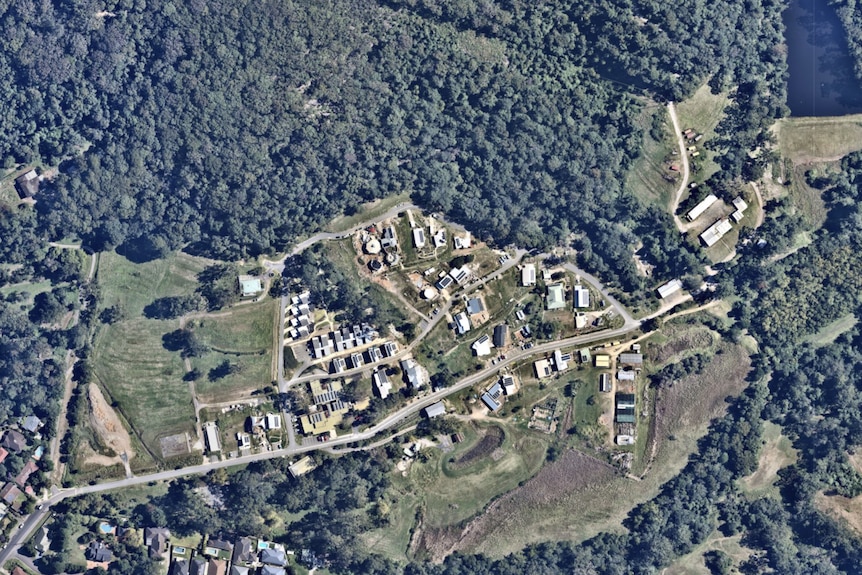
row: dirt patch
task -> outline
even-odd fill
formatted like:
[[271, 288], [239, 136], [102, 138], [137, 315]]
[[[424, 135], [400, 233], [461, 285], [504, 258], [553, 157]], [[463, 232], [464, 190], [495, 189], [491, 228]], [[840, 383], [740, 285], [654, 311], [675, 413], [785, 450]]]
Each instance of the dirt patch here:
[[90, 409], [90, 424], [103, 444], [113, 451], [117, 456], [126, 453], [129, 459], [135, 456], [131, 446], [131, 439], [116, 413], [107, 402], [100, 388], [92, 382], [88, 388], [88, 393]]
[[828, 496], [822, 493], [818, 493], [815, 497], [815, 504], [817, 508], [829, 516], [846, 525], [855, 532], [857, 536], [862, 536], [862, 496], [858, 496], [854, 498], [848, 498], [843, 496], [837, 495]]
[[502, 429], [498, 427], [490, 427], [485, 433], [480, 441], [463, 455], [450, 465], [450, 469], [457, 470], [466, 467], [480, 460], [493, 454], [503, 443], [505, 435]]
[[419, 545], [431, 559], [439, 561], [453, 552], [471, 550], [477, 547], [491, 535], [499, 536], [511, 531], [522, 529], [526, 524], [524, 514], [532, 515], [543, 508], [555, 507], [564, 504], [569, 499], [579, 495], [586, 491], [598, 490], [616, 475], [615, 470], [609, 465], [585, 454], [571, 450], [566, 452], [556, 461], [543, 467], [539, 473], [520, 487], [508, 493], [490, 505], [486, 512], [471, 521], [462, 529], [450, 527], [424, 530]]

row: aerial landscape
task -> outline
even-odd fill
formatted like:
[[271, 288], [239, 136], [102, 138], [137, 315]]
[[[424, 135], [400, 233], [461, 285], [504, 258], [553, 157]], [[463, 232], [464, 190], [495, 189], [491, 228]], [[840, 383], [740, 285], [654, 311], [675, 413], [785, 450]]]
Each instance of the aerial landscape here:
[[862, 83], [862, 6], [853, 0], [423, 0], [149, 0], [8, 0], [2, 3], [0, 154], [0, 575], [386, 575], [723, 575], [862, 574]]

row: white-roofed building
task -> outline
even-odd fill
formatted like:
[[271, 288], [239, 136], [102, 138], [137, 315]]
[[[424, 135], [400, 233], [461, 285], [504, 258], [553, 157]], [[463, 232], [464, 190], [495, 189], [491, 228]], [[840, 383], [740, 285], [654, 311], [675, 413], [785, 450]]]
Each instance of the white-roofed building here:
[[384, 370], [376, 370], [372, 376], [372, 381], [379, 396], [384, 399], [388, 396], [392, 389], [392, 385], [387, 375]]
[[701, 215], [719, 199], [714, 194], [710, 194], [696, 205], [693, 209], [689, 211], [686, 217], [689, 221], [693, 221]]
[[446, 412], [445, 406], [442, 401], [440, 401], [424, 408], [425, 415], [430, 419], [445, 414]]
[[717, 242], [733, 228], [730, 221], [726, 219], [723, 219], [716, 222], [700, 235], [701, 240], [709, 247], [713, 246]]
[[481, 337], [472, 344], [472, 348], [478, 357], [490, 355], [491, 351], [492, 345], [490, 337], [486, 334]]
[[584, 287], [579, 284], [574, 287], [574, 304], [576, 308], [590, 308], [590, 294], [589, 289]]
[[521, 283], [523, 287], [528, 287], [536, 285], [536, 269], [535, 264], [530, 263], [523, 266], [521, 270]]
[[682, 282], [678, 279], [674, 279], [661, 286], [657, 290], [660, 298], [664, 299], [668, 297], [682, 288]]
[[462, 312], [454, 317], [455, 326], [456, 332], [460, 335], [462, 335], [470, 330], [472, 326], [471, 325], [469, 318], [466, 313]]

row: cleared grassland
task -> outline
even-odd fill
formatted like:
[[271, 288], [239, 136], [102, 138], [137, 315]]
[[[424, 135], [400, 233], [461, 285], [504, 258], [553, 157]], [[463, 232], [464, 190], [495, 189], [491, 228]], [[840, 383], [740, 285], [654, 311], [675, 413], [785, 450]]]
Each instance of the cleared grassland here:
[[676, 107], [681, 129], [685, 130], [690, 128], [705, 136], [699, 143], [690, 142], [685, 145], [696, 145], [701, 155], [692, 161], [692, 170], [691, 181], [703, 182], [720, 168], [714, 160], [717, 151], [707, 150], [703, 145], [715, 137], [715, 129], [723, 116], [724, 110], [730, 101], [728, 92], [713, 94], [708, 84], [703, 84], [690, 98], [678, 103]]
[[182, 380], [185, 370], [179, 354], [170, 352], [163, 347], [162, 335], [180, 327], [178, 321], [134, 319], [104, 327], [97, 336], [94, 344], [95, 374], [122, 415], [151, 452], [160, 455], [158, 439], [163, 436], [187, 431], [194, 434], [194, 415], [192, 401], [187, 384]]
[[804, 341], [812, 344], [817, 347], [822, 347], [832, 343], [842, 334], [855, 327], [858, 321], [854, 314], [850, 313], [824, 326], [817, 332], [804, 338]]
[[780, 151], [783, 157], [788, 158], [796, 164], [804, 164], [825, 161], [834, 161], [853, 151], [862, 149], [862, 114], [828, 117], [786, 118], [777, 122], [773, 129], [778, 138]]
[[[258, 303], [237, 306], [229, 311], [199, 317], [188, 325], [211, 350], [203, 356], [192, 360], [192, 366], [200, 370], [205, 376], [196, 383], [196, 391], [202, 400], [209, 402], [229, 400], [234, 397], [268, 385], [274, 378], [273, 367], [274, 333], [278, 304], [276, 300], [266, 298]], [[211, 380], [206, 374], [225, 360], [239, 366], [239, 370], [224, 377]]]
[[744, 492], [752, 499], [770, 495], [780, 499], [780, 495], [774, 485], [778, 478], [778, 471], [783, 468], [794, 463], [797, 458], [797, 452], [792, 446], [789, 438], [783, 435], [780, 425], [770, 422], [763, 422], [763, 442], [757, 468], [752, 474], [740, 480], [740, 485]]
[[[637, 122], [644, 134], [639, 155], [626, 176], [625, 187], [645, 203], [653, 203], [664, 209], [669, 208], [681, 174], [670, 170], [665, 160], [677, 147], [670, 118], [664, 106], [654, 105], [645, 108]], [[661, 121], [663, 137], [658, 141], [650, 135], [650, 127], [653, 121]], [[681, 160], [676, 157], [676, 164]]]
[[[532, 480], [496, 501], [486, 512], [467, 523], [463, 528], [443, 533], [433, 549], [440, 551], [482, 552], [497, 558], [533, 543], [550, 540], [581, 541], [602, 531], [619, 532], [623, 530], [622, 521], [634, 506], [654, 497], [664, 483], [679, 472], [697, 447], [697, 440], [704, 435], [711, 420], [723, 414], [726, 408], [725, 397], [738, 395], [745, 387], [750, 364], [748, 353], [742, 346], [722, 343], [721, 350], [700, 374], [687, 376], [670, 388], [659, 393], [654, 406], [650, 440], [652, 459], [647, 471], [640, 482], [624, 477], [602, 462], [584, 454], [576, 453], [547, 466]], [[549, 478], [558, 474], [567, 480], [555, 483]]]
[[752, 555], [753, 551], [741, 544], [741, 535], [727, 537], [718, 532], [715, 532], [688, 554], [681, 557], [663, 571], [663, 575], [711, 575], [710, 571], [706, 566], [704, 560], [704, 553], [715, 550], [722, 551], [732, 558], [736, 566], [745, 561]]

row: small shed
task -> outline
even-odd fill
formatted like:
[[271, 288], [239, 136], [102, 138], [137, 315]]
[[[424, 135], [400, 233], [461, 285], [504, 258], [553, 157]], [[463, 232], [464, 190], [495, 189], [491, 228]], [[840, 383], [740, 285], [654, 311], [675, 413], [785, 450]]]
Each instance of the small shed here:
[[33, 198], [39, 190], [39, 178], [35, 170], [33, 169], [19, 176], [15, 180], [15, 186], [19, 196], [22, 199]]

